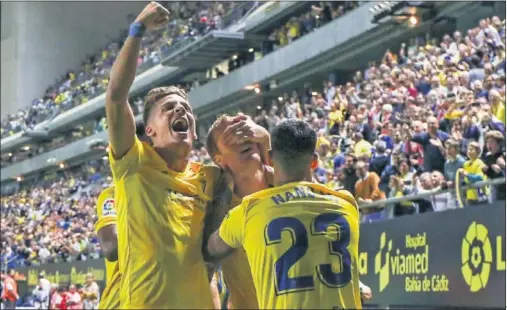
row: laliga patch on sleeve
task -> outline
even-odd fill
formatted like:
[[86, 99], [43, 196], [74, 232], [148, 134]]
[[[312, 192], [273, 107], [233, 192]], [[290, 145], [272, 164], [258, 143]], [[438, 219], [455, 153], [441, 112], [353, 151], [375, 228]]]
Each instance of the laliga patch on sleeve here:
[[104, 201], [102, 208], [102, 216], [105, 217], [107, 216], [116, 217], [116, 212], [114, 206], [114, 199], [109, 198]]

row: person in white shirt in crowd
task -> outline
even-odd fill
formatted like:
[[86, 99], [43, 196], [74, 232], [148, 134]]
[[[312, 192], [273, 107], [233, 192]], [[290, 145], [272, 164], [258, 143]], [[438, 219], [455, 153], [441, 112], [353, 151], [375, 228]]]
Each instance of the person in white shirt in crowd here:
[[86, 276], [86, 283], [83, 288], [84, 296], [83, 295], [84, 301], [84, 309], [98, 309], [98, 307], [100, 299], [100, 290], [98, 285], [94, 280], [93, 274], [89, 273]]
[[42, 271], [39, 275], [39, 283], [35, 288], [33, 292], [34, 298], [35, 298], [35, 302], [34, 307], [37, 309], [48, 309], [49, 307], [51, 284], [49, 280], [45, 278], [44, 272], [43, 274]]

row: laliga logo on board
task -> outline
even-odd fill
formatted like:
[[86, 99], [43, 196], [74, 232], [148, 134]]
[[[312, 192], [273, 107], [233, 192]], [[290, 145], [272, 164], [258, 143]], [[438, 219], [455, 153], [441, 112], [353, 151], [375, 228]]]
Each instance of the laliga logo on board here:
[[488, 229], [483, 225], [473, 222], [469, 227], [462, 242], [462, 273], [466, 283], [470, 286], [471, 292], [476, 292], [486, 287], [489, 279], [490, 272], [492, 261], [492, 252], [491, 243], [488, 236]]

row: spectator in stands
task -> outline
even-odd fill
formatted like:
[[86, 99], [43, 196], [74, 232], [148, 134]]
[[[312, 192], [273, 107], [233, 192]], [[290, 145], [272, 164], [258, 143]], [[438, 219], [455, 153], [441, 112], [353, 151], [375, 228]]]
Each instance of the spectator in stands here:
[[51, 284], [49, 280], [45, 278], [45, 276], [43, 272], [42, 271], [39, 275], [39, 281], [38, 285], [34, 288], [33, 294], [35, 302], [35, 308], [40, 309], [48, 309], [50, 300], [50, 296]]
[[459, 153], [459, 149], [460, 143], [456, 140], [450, 139], [445, 142], [446, 158], [447, 156], [444, 166], [444, 175], [447, 182], [447, 187], [453, 187], [458, 169], [463, 168], [463, 164], [465, 163], [465, 159]]
[[[471, 142], [468, 144], [467, 155], [469, 159], [464, 164], [463, 170], [460, 170], [465, 178], [466, 184], [472, 184], [477, 182], [486, 180], [487, 176], [482, 172], [488, 168], [484, 163], [479, 157], [481, 150], [479, 143], [475, 142]], [[488, 188], [476, 188], [472, 189], [467, 189], [466, 194], [467, 203], [472, 204], [477, 204], [482, 203], [486, 201], [488, 196]]]
[[16, 309], [16, 303], [19, 299], [17, 282], [15, 278], [16, 273], [14, 269], [10, 269], [7, 274], [2, 274], [1, 280], [3, 284], [2, 295], [1, 299], [3, 300], [4, 309]]
[[383, 140], [378, 140], [374, 142], [375, 153], [372, 158], [369, 165], [370, 167], [370, 171], [374, 172], [379, 176], [383, 175], [384, 170], [389, 164], [390, 159], [386, 152], [386, 144]]
[[[417, 179], [416, 177], [414, 194], [419, 194], [430, 193], [434, 192], [433, 185], [430, 172], [423, 172]], [[433, 203], [430, 195], [426, 197], [416, 201], [419, 213], [423, 213], [433, 211]]]
[[67, 305], [69, 310], [76, 309], [74, 310], [80, 309], [84, 309], [83, 305], [83, 301], [81, 295], [78, 291], [75, 284], [71, 284], [68, 291], [67, 296]]
[[[379, 176], [374, 172], [368, 171], [368, 164], [362, 160], [358, 160], [355, 166], [356, 172], [358, 179], [355, 185], [355, 195], [356, 199], [359, 204], [364, 204], [379, 200], [386, 198], [384, 192], [380, 191], [378, 187], [380, 180]], [[374, 209], [368, 209], [364, 211], [366, 214], [371, 213], [375, 211], [379, 211], [379, 207]]]
[[[406, 186], [404, 181], [400, 177], [396, 176], [391, 176], [389, 184], [390, 191], [389, 194], [389, 198], [408, 196], [413, 194], [413, 189]], [[394, 204], [393, 209], [393, 215], [396, 217], [412, 214], [416, 212], [416, 207], [414, 201], [401, 201]]]
[[360, 132], [356, 132], [353, 136], [354, 144], [354, 152], [356, 157], [358, 158], [362, 158], [367, 160], [371, 157], [372, 153], [373, 146], [367, 141], [365, 140], [363, 136]]
[[[487, 152], [484, 154], [482, 159], [484, 163], [483, 171], [489, 179], [494, 179], [498, 178], [505, 177], [506, 165], [505, 154], [505, 150], [502, 149], [505, 139], [501, 132], [497, 131], [489, 131], [485, 136]], [[503, 184], [491, 187], [491, 197], [493, 201], [500, 200], [505, 200], [505, 185]]]
[[437, 118], [432, 116], [428, 120], [428, 131], [424, 133], [413, 135], [406, 129], [406, 133], [410, 139], [408, 139], [419, 144], [423, 147], [424, 153], [424, 171], [429, 172], [435, 170], [443, 172], [445, 160], [444, 156], [445, 152], [443, 144], [450, 136], [446, 133], [439, 130], [439, 123]]
[[98, 307], [100, 299], [100, 290], [98, 285], [94, 280], [93, 274], [89, 273], [87, 273], [86, 278], [86, 282], [83, 288], [84, 309], [98, 309]]
[[68, 308], [68, 294], [64, 288], [62, 287], [58, 287], [56, 293], [52, 295], [51, 302], [51, 309], [67, 310]]
[[352, 154], [346, 154], [345, 157], [345, 164], [343, 168], [341, 168], [341, 178], [340, 180], [345, 190], [349, 191], [353, 195], [357, 197], [355, 190], [355, 185], [358, 179], [358, 175], [356, 172], [356, 157]]

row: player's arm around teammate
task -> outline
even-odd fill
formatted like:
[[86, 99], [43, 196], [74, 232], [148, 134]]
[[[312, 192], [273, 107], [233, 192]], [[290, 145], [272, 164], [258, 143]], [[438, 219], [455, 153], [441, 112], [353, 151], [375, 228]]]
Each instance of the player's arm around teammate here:
[[106, 258], [105, 262], [106, 268], [106, 286], [103, 291], [99, 303], [99, 309], [117, 309], [120, 305], [119, 295], [120, 275], [117, 261], [118, 257], [118, 246], [116, 224], [116, 209], [114, 203], [114, 187], [109, 187], [102, 192], [99, 196], [96, 203], [97, 221], [95, 224], [95, 230], [97, 233], [100, 245], [103, 253]]
[[118, 248], [116, 224], [116, 213], [114, 209], [114, 189], [111, 188], [101, 194], [98, 199], [97, 204], [97, 213], [98, 219], [95, 225], [101, 250], [106, 259], [111, 262], [116, 262], [118, 258]]
[[133, 146], [135, 139], [135, 120], [133, 112], [128, 102], [129, 90], [136, 76], [137, 62], [141, 46], [141, 42], [142, 36], [145, 30], [152, 30], [160, 27], [166, 24], [169, 20], [169, 11], [156, 2], [150, 2], [139, 15], [131, 26], [129, 31], [129, 35], [120, 51], [116, 60], [111, 70], [110, 79], [106, 93], [106, 112], [108, 123], [108, 132], [113, 154], [115, 158], [122, 158]]

